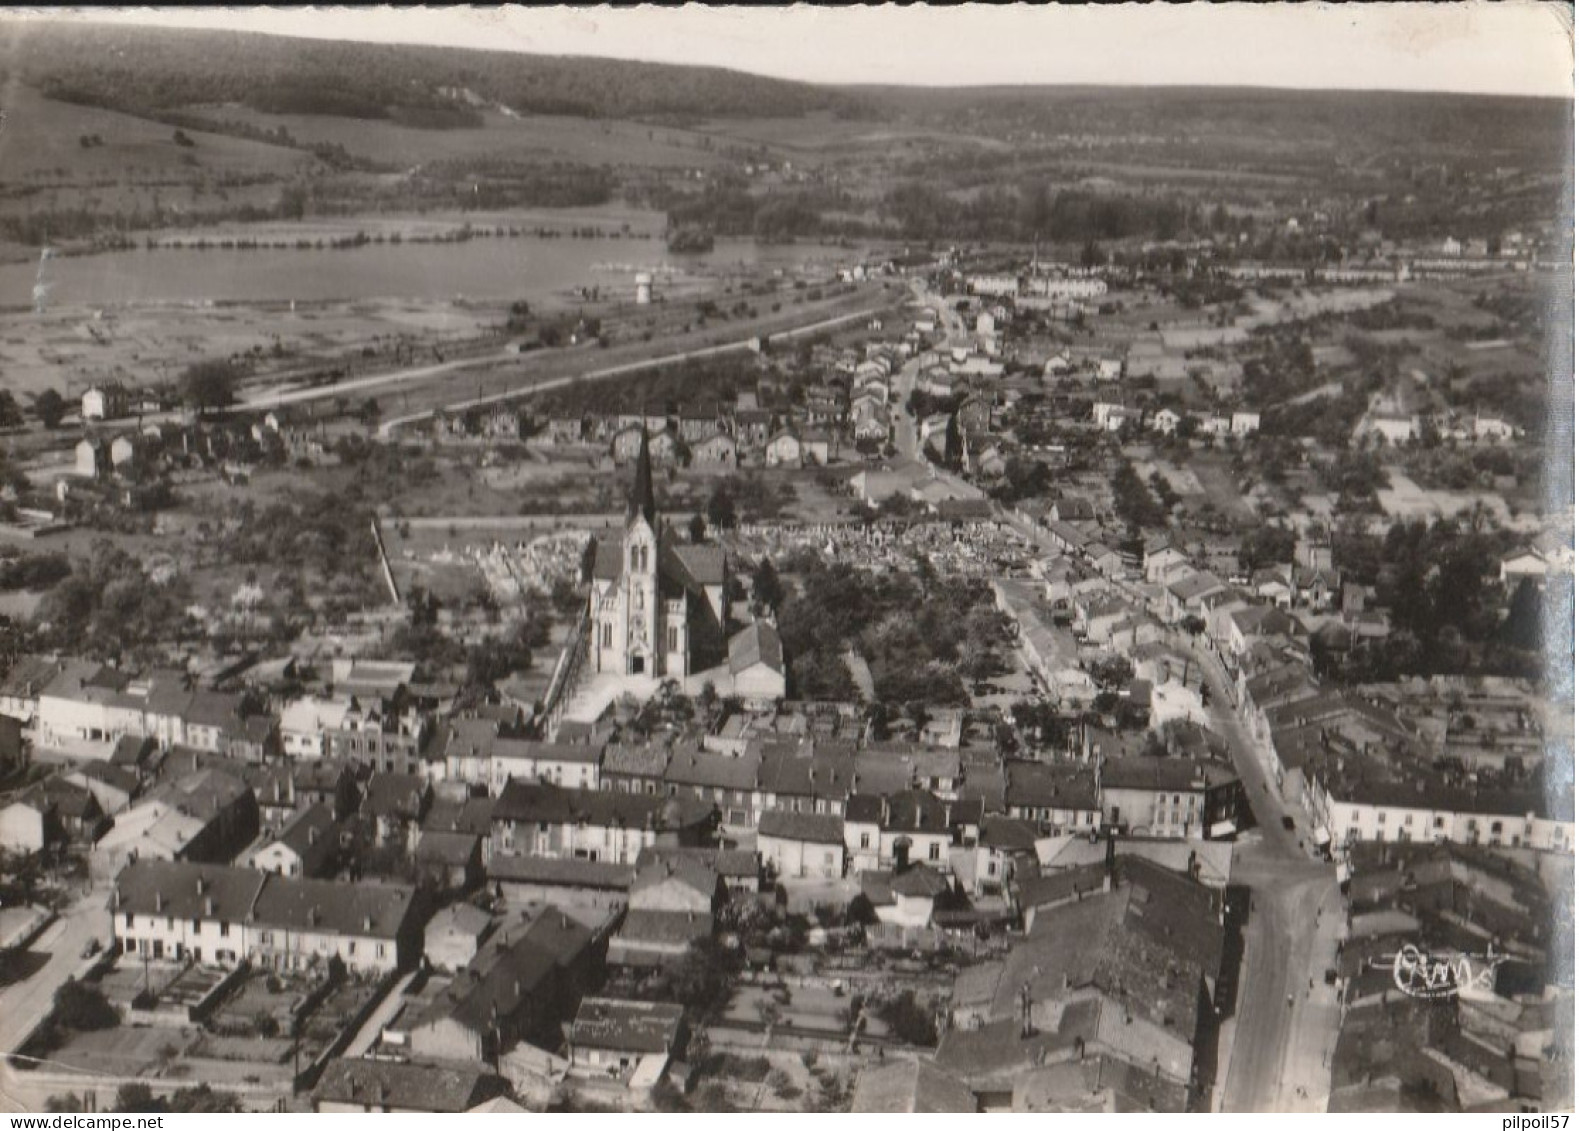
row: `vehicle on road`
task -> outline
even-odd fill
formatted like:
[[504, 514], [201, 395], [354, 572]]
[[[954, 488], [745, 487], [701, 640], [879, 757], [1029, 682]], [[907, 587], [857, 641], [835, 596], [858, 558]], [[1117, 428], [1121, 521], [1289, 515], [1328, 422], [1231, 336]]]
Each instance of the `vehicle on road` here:
[[1287, 814], [1282, 817], [1282, 825], [1285, 830], [1292, 831], [1295, 829], [1295, 823], [1293, 818]]
[[89, 939], [82, 949], [81, 956], [84, 959], [90, 958], [98, 954], [101, 948], [101, 942], [97, 937]]

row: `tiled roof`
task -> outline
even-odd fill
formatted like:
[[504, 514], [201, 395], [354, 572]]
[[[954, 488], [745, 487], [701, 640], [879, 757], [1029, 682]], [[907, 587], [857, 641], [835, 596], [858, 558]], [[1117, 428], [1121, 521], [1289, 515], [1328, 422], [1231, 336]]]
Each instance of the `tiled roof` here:
[[584, 823], [592, 826], [633, 828], [652, 827], [660, 830], [693, 825], [705, 819], [708, 809], [693, 799], [660, 797], [614, 791], [567, 789], [545, 783], [510, 780], [495, 803], [494, 821], [544, 821], [554, 824]]
[[436, 999], [430, 1002], [412, 1026], [418, 1028], [451, 1021], [479, 1034], [489, 1031], [499, 1017], [513, 1017], [523, 1004], [557, 981], [561, 969], [571, 964], [592, 942], [593, 932], [561, 911], [549, 909], [528, 925], [505, 928], [494, 935]]
[[783, 644], [774, 626], [758, 620], [732, 637], [729, 642], [729, 666], [732, 674], [738, 674], [760, 663], [776, 672], [783, 673], [785, 669]]
[[1095, 810], [1099, 808], [1094, 771], [1089, 765], [1070, 763], [1049, 763], [1022, 761], [1005, 762], [1006, 784], [1004, 794], [1005, 803], [1010, 806], [1043, 807], [1055, 809]]
[[713, 930], [712, 915], [692, 912], [632, 909], [627, 912], [616, 937], [621, 943], [638, 945], [644, 942], [659, 944], [692, 943], [707, 938]]
[[601, 766], [604, 775], [625, 775], [640, 777], [662, 778], [669, 763], [670, 749], [662, 744], [649, 743], [643, 745], [611, 744], [603, 749]]
[[630, 889], [634, 874], [633, 866], [599, 861], [533, 856], [513, 856], [494, 854], [488, 863], [489, 882], [522, 883], [621, 891]]
[[254, 871], [223, 866], [159, 860], [139, 860], [125, 867], [114, 881], [111, 908], [117, 912], [187, 918], [209, 916], [225, 921], [242, 922], [249, 916], [266, 877]]
[[415, 890], [409, 886], [363, 882], [353, 884], [330, 880], [302, 879], [268, 875], [254, 905], [253, 915], [257, 925], [350, 936], [395, 939], [411, 915], [415, 899]]
[[337, 1058], [328, 1064], [312, 1093], [315, 1104], [328, 1103], [413, 1110], [440, 1113], [459, 1113], [508, 1092], [508, 1084], [502, 1078], [475, 1068], [348, 1058]]
[[479, 851], [481, 839], [478, 835], [464, 832], [424, 831], [419, 837], [413, 853], [417, 861], [453, 866], [465, 866], [475, 858], [480, 860]]
[[684, 1007], [678, 1004], [603, 998], [587, 998], [582, 1001], [567, 1038], [572, 1048], [592, 1048], [624, 1052], [663, 1054], [671, 1051], [677, 1040], [684, 1017]]
[[1221, 786], [1237, 778], [1232, 770], [1220, 764], [1179, 757], [1156, 757], [1138, 756], [1105, 759], [1101, 767], [1101, 779], [1103, 788], [1114, 788], [1159, 791], [1190, 791]]
[[851, 1111], [855, 1113], [976, 1113], [978, 1107], [974, 1093], [959, 1079], [932, 1062], [913, 1059], [897, 1059], [888, 1063], [867, 1065], [862, 1068], [855, 1083]]
[[763, 812], [758, 822], [757, 836], [811, 843], [843, 845], [844, 822], [842, 817], [830, 814], [802, 813], [776, 809], [771, 809]]

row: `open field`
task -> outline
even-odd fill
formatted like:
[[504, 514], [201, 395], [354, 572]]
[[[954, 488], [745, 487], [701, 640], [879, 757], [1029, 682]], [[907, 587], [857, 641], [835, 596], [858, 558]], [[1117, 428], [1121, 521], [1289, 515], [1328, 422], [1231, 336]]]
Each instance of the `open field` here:
[[387, 121], [353, 120], [316, 115], [264, 113], [239, 105], [195, 105], [184, 108], [193, 115], [217, 121], [238, 121], [267, 130], [284, 129], [300, 143], [342, 145], [352, 154], [407, 171], [429, 162], [489, 159], [574, 162], [583, 164], [710, 168], [725, 160], [721, 153], [704, 148], [704, 138], [690, 131], [626, 121], [599, 121], [555, 115], [513, 115], [484, 109], [481, 127], [435, 130], [410, 127]]
[[277, 342], [284, 355], [272, 362], [284, 369], [315, 367], [368, 342], [405, 337], [436, 343], [475, 336], [497, 321], [497, 311], [462, 304], [391, 300], [286, 305], [277, 303], [210, 307], [180, 305], [127, 307], [111, 310], [57, 307], [44, 314], [0, 313], [0, 366], [6, 374], [7, 388], [25, 399], [49, 387], [75, 398], [94, 385], [112, 381], [138, 387], [173, 381], [187, 364], [210, 358], [260, 353], [272, 358]]
[[[314, 161], [310, 154], [258, 141], [188, 130], [195, 147], [176, 145], [173, 127], [131, 114], [48, 99], [29, 87], [17, 85], [5, 90], [6, 125], [0, 150], [4, 163], [3, 184], [9, 187], [30, 186], [39, 191], [32, 199], [46, 202], [59, 185], [72, 184], [96, 189], [111, 212], [118, 201], [132, 199], [116, 195], [138, 187], [162, 187], [167, 196], [181, 198], [180, 186], [200, 183], [222, 173], [231, 177], [252, 175], [284, 180]], [[103, 138], [103, 144], [85, 148], [78, 139], [86, 134]]]

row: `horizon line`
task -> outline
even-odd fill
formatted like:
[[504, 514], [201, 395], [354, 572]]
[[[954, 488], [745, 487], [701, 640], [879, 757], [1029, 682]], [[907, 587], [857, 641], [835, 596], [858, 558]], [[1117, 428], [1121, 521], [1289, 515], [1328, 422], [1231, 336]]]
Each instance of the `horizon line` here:
[[[620, 49], [629, 29], [643, 20], [668, 31], [704, 20], [720, 25], [719, 43], [710, 49], [753, 46], [738, 31], [739, 8], [706, 8], [690, 5], [679, 8], [538, 9], [402, 8], [355, 10], [240, 8], [225, 11], [228, 23], [210, 22], [220, 10], [199, 8], [0, 10], [0, 25], [75, 27], [260, 36], [282, 40], [468, 52], [562, 60], [620, 62], [659, 67], [689, 67], [789, 83], [820, 90], [860, 92], [968, 92], [1084, 89], [1124, 90], [1278, 91], [1325, 94], [1406, 94], [1574, 101], [1570, 25], [1564, 91], [1489, 89], [1449, 77], [1422, 76], [1419, 81], [1290, 79], [1237, 75], [1220, 82], [1209, 76], [1139, 76], [1131, 81], [1085, 76], [1064, 81], [1019, 75], [857, 79], [792, 73], [761, 57], [747, 62], [693, 55], [696, 41], [688, 38], [666, 51], [651, 33]], [[755, 9], [760, 15], [819, 21], [829, 44], [840, 42], [832, 23], [889, 18], [904, 28], [905, 13], [915, 11], [916, 32], [897, 45], [896, 58], [914, 60], [925, 73], [928, 52], [941, 49], [968, 65], [981, 64], [942, 36], [929, 33], [947, 19], [969, 9], [902, 9], [887, 18], [888, 8], [824, 9], [813, 12], [799, 7]], [[1127, 5], [1110, 8], [984, 9], [981, 19], [1064, 19], [1086, 22], [1120, 20]], [[1269, 10], [1252, 5], [1224, 4], [1199, 8], [1185, 4], [1157, 14], [1178, 20], [1267, 20]], [[1556, 5], [1515, 3], [1508, 6], [1465, 4], [1456, 9], [1467, 17], [1482, 11], [1488, 18], [1555, 10]], [[1329, 5], [1314, 5], [1276, 16], [1297, 33], [1297, 20], [1320, 20]], [[1382, 27], [1356, 42], [1397, 52], [1389, 43], [1406, 29]], [[1408, 14], [1425, 6], [1445, 15], [1455, 8], [1403, 3], [1383, 6], [1378, 16]], [[1495, 46], [1477, 26], [1465, 33], [1476, 50]], [[1293, 35], [1244, 34], [1273, 46], [1294, 39]], [[1401, 70], [1391, 57], [1366, 69], [1388, 75]], [[794, 36], [754, 45], [758, 52], [780, 51]], [[338, 25], [304, 26], [303, 15], [338, 21]], [[1446, 58], [1434, 61], [1457, 76], [1465, 69]], [[611, 42], [583, 49], [580, 40], [607, 37]], [[419, 36], [412, 31], [418, 22], [441, 20]], [[527, 27], [511, 24], [517, 12], [536, 22]], [[354, 29], [384, 30], [385, 35], [355, 35]], [[1179, 54], [1166, 42], [1159, 47], [1169, 59]], [[492, 33], [485, 43], [470, 39], [481, 30]], [[1333, 61], [1337, 66], [1356, 65], [1348, 55]], [[552, 23], [576, 19], [567, 32]], [[290, 18], [284, 26], [259, 26]], [[1489, 72], [1498, 77], [1509, 72], [1503, 67]], [[627, 28], [609, 27], [610, 16]], [[1035, 60], [1036, 66], [1054, 66], [1052, 61]], [[1526, 36], [1517, 46], [1535, 46]], [[478, 19], [493, 25], [480, 29]]]

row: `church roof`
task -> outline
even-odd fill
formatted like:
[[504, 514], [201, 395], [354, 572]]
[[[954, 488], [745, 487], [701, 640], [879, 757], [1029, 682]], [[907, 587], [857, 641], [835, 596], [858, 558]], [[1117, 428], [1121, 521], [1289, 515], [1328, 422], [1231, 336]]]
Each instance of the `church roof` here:
[[620, 544], [612, 542], [601, 542], [597, 543], [593, 572], [593, 578], [599, 580], [616, 580], [622, 575], [623, 557], [623, 549]]
[[699, 585], [722, 585], [725, 578], [725, 555], [722, 547], [711, 545], [670, 545], [674, 557], [691, 580]]
[[729, 642], [729, 666], [732, 673], [737, 674], [759, 663], [764, 664], [776, 672], [782, 673], [784, 669], [784, 660], [782, 644], [776, 631], [771, 625], [758, 621], [735, 635]]
[[636, 470], [628, 505], [628, 518], [632, 520], [639, 514], [645, 518], [650, 528], [657, 529], [657, 510], [654, 491], [649, 436], [644, 426], [636, 463]]

